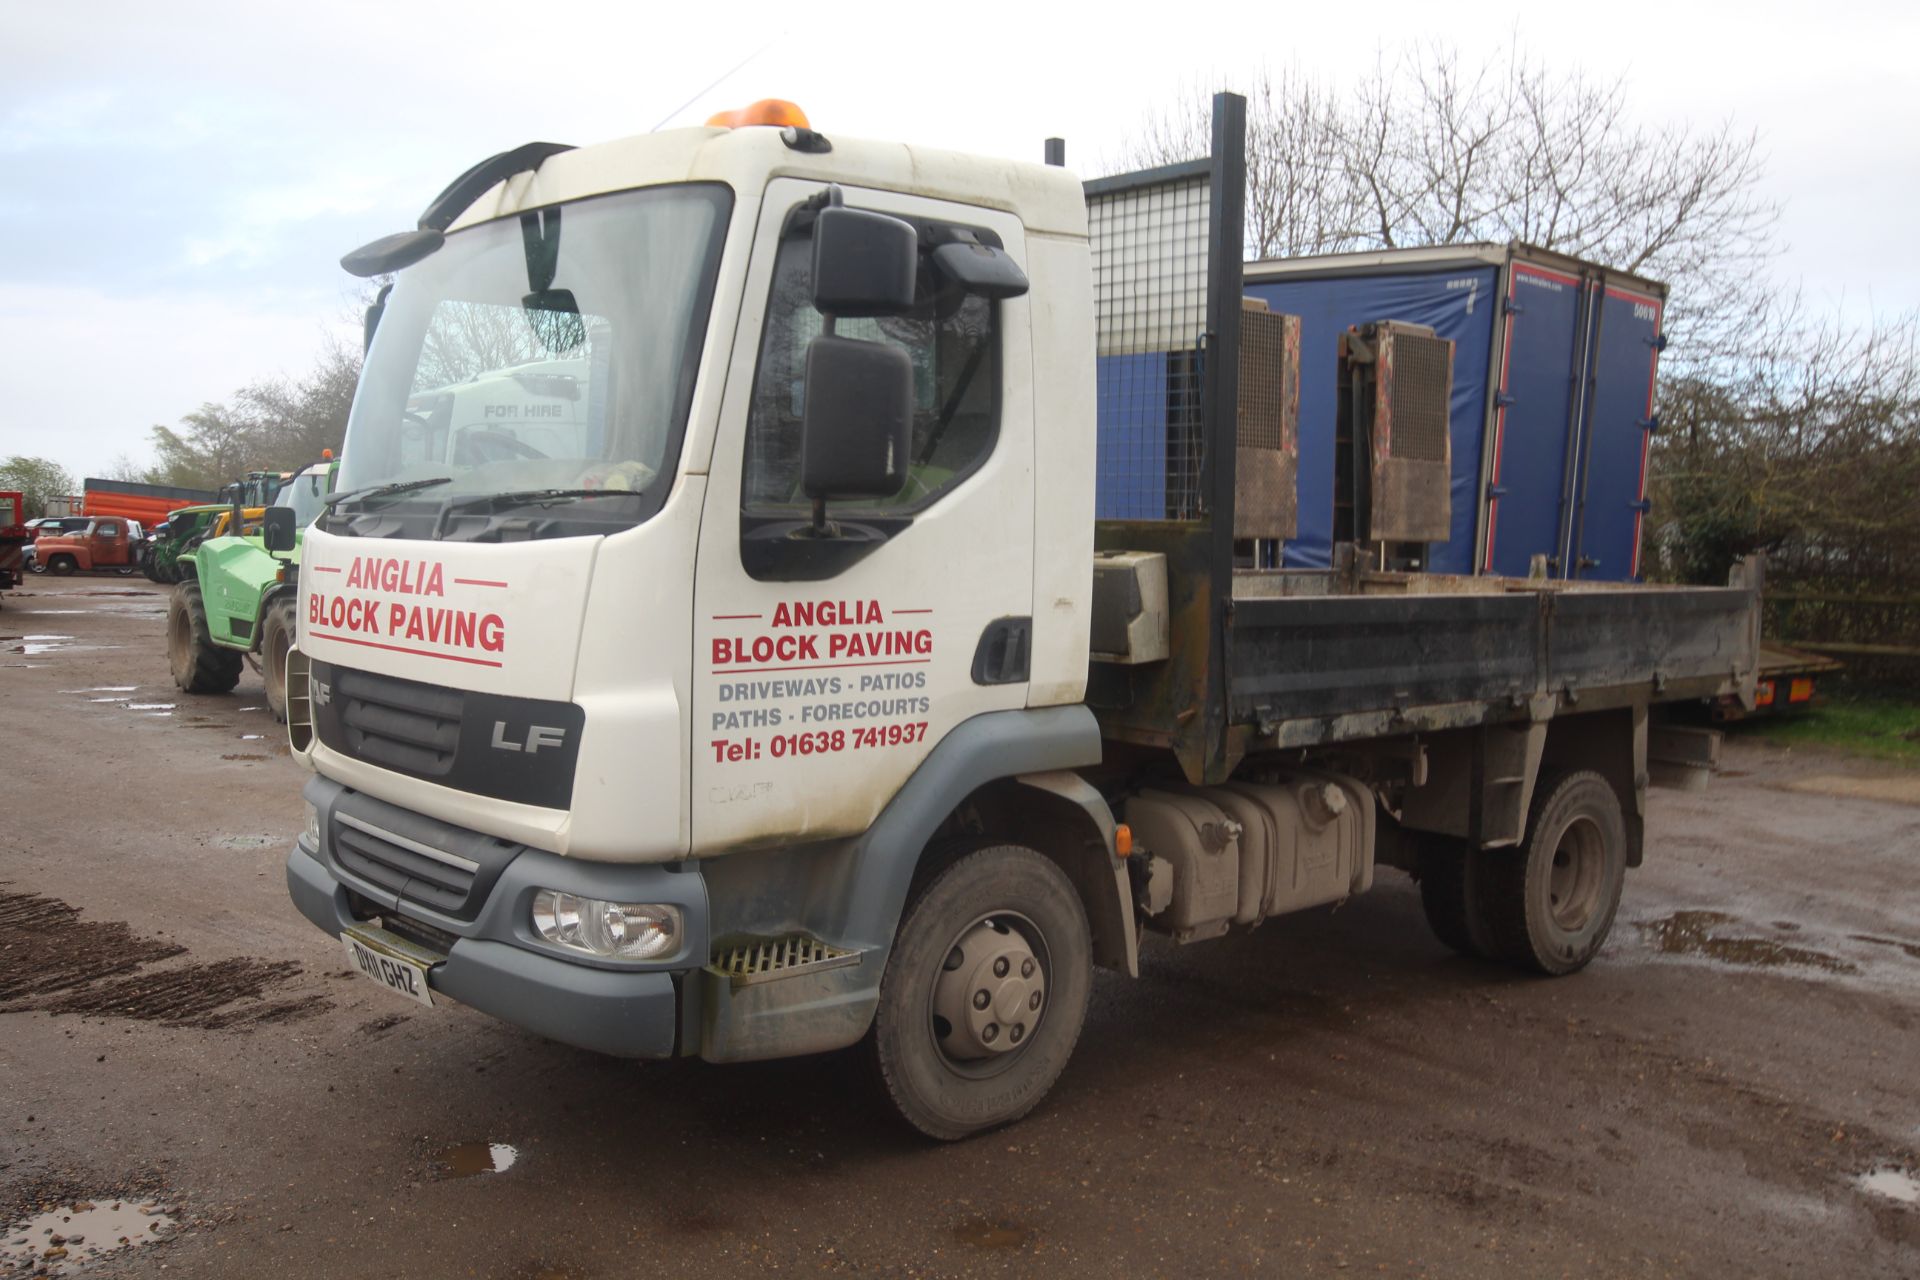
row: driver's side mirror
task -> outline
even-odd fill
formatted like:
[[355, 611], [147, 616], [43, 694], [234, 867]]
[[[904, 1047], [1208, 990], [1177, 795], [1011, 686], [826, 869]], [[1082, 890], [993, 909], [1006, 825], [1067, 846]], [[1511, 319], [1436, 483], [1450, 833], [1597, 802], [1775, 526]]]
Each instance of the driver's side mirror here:
[[270, 553], [290, 552], [295, 548], [296, 538], [295, 512], [291, 507], [268, 507], [264, 513], [261, 528], [264, 549]]
[[906, 483], [915, 387], [912, 360], [902, 347], [823, 334], [811, 341], [807, 348], [802, 426], [802, 487], [807, 497], [819, 500], [861, 497], [892, 497]]

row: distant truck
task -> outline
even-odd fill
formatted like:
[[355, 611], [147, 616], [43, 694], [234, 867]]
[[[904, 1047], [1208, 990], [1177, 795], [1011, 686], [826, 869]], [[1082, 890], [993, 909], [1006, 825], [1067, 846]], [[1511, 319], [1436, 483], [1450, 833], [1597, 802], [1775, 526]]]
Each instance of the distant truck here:
[[124, 575], [134, 573], [140, 568], [144, 531], [138, 521], [117, 517], [92, 518], [83, 529], [43, 534], [34, 543], [36, 562], [46, 572], [61, 575], [112, 569]]
[[115, 516], [138, 521], [149, 526], [164, 522], [172, 510], [192, 504], [216, 501], [217, 495], [211, 491], [183, 487], [94, 478], [86, 478], [78, 514], [102, 517]]
[[19, 491], [0, 491], [0, 590], [10, 589], [21, 583], [23, 572], [23, 549], [31, 540], [30, 531], [26, 528], [24, 494]]

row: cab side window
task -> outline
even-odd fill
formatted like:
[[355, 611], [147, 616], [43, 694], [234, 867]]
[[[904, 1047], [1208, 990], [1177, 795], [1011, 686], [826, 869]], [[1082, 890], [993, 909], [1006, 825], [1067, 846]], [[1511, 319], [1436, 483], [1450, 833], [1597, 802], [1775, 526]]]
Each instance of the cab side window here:
[[[901, 491], [891, 498], [830, 503], [834, 519], [872, 517], [881, 531], [903, 526], [978, 469], [991, 454], [999, 431], [999, 350], [994, 303], [959, 288], [936, 271], [923, 250], [914, 311], [905, 316], [838, 320], [838, 335], [905, 348], [914, 366], [915, 399], [908, 478]], [[745, 525], [805, 518], [811, 505], [800, 488], [801, 434], [807, 344], [822, 332], [822, 318], [812, 305], [810, 218], [789, 227], [777, 255], [747, 429], [742, 498]], [[918, 221], [923, 247], [941, 225]]]

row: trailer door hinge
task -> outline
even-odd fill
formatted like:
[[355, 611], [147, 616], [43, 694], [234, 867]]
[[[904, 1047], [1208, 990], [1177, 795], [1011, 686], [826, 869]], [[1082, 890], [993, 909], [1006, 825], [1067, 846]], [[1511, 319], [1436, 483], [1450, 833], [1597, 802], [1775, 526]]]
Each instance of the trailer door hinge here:
[[1658, 434], [1661, 428], [1661, 419], [1659, 413], [1654, 413], [1638, 421], [1638, 426], [1650, 434]]
[[1662, 352], [1667, 349], [1668, 343], [1668, 336], [1662, 332], [1647, 340], [1652, 348], [1657, 352]]
[[1512, 394], [1505, 391], [1498, 391], [1494, 397], [1494, 403], [1497, 408], [1507, 408], [1515, 403], [1515, 398]]
[[1512, 297], [1502, 298], [1502, 310], [1504, 314], [1511, 315], [1524, 314], [1525, 307], [1516, 299]]
[[1496, 499], [1505, 496], [1508, 492], [1507, 487], [1500, 485], [1490, 483], [1486, 488], [1486, 495], [1488, 499]]

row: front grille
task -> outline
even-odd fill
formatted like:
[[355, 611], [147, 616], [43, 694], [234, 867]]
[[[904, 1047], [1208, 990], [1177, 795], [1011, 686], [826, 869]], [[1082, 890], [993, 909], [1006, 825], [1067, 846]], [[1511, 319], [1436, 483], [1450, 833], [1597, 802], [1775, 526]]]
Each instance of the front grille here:
[[407, 901], [414, 902], [452, 916], [464, 914], [479, 867], [474, 861], [409, 839], [345, 814], [335, 816], [332, 826], [332, 850], [339, 867]]
[[463, 700], [460, 691], [357, 670], [338, 668], [333, 695], [339, 702], [339, 718], [351, 753], [362, 760], [422, 776], [445, 776], [453, 767], [459, 743]]
[[429, 951], [442, 955], [449, 954], [458, 939], [456, 935], [423, 922], [394, 912], [385, 912], [380, 917], [382, 928]]
[[330, 750], [383, 769], [503, 801], [560, 810], [569, 806], [586, 713], [578, 703], [522, 698], [427, 683], [340, 666], [317, 659], [310, 662], [314, 735]]

